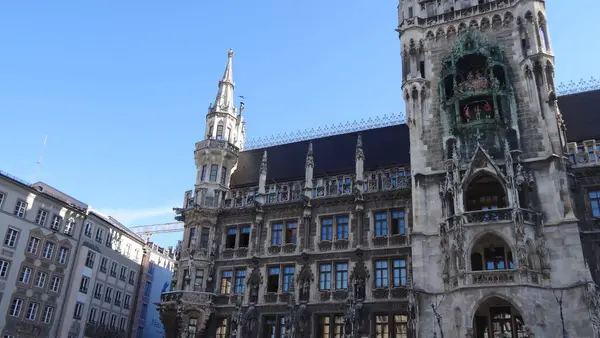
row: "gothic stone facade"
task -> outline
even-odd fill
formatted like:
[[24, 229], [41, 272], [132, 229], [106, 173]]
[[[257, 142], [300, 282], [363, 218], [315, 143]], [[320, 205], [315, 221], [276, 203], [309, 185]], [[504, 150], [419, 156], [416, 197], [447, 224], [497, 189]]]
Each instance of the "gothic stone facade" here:
[[244, 151], [245, 127], [240, 108], [233, 105], [232, 51], [216, 98], [207, 115], [206, 139], [196, 144], [195, 158], [198, 172], [194, 191], [186, 191], [183, 206], [176, 211], [186, 228], [171, 292], [163, 293], [159, 311], [169, 337], [518, 337], [599, 337], [600, 298], [596, 289], [600, 260], [595, 255], [600, 238], [595, 221], [600, 215], [600, 181], [596, 166], [600, 153], [594, 140], [600, 138], [598, 129], [587, 117], [600, 97], [599, 91], [557, 97], [554, 84], [554, 63], [543, 0], [452, 1], [402, 0], [398, 9], [403, 71], [401, 80], [407, 115], [407, 123], [264, 148]]

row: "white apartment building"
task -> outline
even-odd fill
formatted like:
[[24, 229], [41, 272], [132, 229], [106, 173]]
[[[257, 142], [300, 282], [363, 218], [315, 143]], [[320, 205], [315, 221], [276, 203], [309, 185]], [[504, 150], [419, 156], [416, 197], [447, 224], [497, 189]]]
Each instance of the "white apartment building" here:
[[73, 266], [79, 249], [79, 237], [86, 214], [86, 205], [64, 194], [55, 194], [53, 189], [43, 184], [29, 184], [0, 171], [0, 235], [3, 239], [0, 243], [0, 314], [0, 331], [3, 338], [30, 337], [58, 337], [57, 332], [60, 318], [64, 316], [65, 292], [74, 274]]
[[84, 224], [81, 240], [81, 251], [74, 263], [77, 274], [72, 281], [72, 286], [68, 289], [67, 304], [60, 329], [60, 337], [76, 338], [87, 337], [103, 337], [109, 335], [113, 337], [129, 337], [130, 322], [134, 319], [133, 315], [137, 301], [136, 296], [140, 280], [141, 265], [144, 253], [144, 241], [113, 218], [101, 214], [95, 211], [90, 210]]

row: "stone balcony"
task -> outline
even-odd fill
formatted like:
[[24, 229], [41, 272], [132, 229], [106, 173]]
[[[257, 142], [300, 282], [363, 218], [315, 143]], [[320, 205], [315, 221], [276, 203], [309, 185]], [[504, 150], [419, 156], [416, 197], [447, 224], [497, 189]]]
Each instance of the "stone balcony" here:
[[508, 269], [504, 270], [470, 271], [466, 273], [463, 286], [481, 286], [498, 285], [521, 284], [539, 284], [541, 280], [541, 273], [539, 272], [527, 269]]
[[207, 322], [214, 310], [214, 302], [215, 294], [206, 292], [190, 291], [173, 291], [161, 293], [161, 304], [155, 304], [159, 306], [160, 318], [165, 328], [166, 337], [178, 337], [183, 331], [190, 318], [196, 319], [199, 326], [198, 328], [201, 333], [204, 330]]
[[457, 223], [460, 222], [464, 225], [475, 225], [483, 223], [498, 222], [522, 222], [533, 226], [537, 225], [540, 215], [536, 212], [531, 210], [519, 208], [501, 208], [499, 209], [481, 210], [464, 212], [462, 215], [456, 215], [449, 217], [446, 221], [448, 225], [448, 229], [452, 230]]
[[239, 155], [239, 148], [225, 140], [210, 139], [206, 139], [196, 143], [195, 148], [196, 151], [207, 149], [211, 150], [214, 149], [220, 149], [225, 150], [234, 155], [237, 156]]

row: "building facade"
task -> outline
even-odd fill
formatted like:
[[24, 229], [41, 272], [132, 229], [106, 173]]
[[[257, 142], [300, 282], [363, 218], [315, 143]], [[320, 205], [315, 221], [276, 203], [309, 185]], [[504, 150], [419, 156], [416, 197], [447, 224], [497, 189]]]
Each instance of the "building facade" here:
[[174, 273], [173, 290], [162, 294], [160, 312], [168, 337], [476, 337], [600, 337], [600, 299], [594, 281], [600, 278], [599, 254], [600, 182], [597, 168], [600, 132], [589, 119], [600, 94], [595, 91], [557, 97], [554, 81], [554, 59], [544, 1], [536, 0], [401, 0], [398, 7], [400, 40], [402, 47], [402, 94], [406, 103], [406, 123], [259, 149], [244, 150], [246, 132], [241, 107], [233, 105], [232, 51], [216, 98], [206, 116], [206, 137], [195, 145], [195, 160], [198, 171], [194, 190], [186, 192], [177, 218], [185, 223], [184, 237]]

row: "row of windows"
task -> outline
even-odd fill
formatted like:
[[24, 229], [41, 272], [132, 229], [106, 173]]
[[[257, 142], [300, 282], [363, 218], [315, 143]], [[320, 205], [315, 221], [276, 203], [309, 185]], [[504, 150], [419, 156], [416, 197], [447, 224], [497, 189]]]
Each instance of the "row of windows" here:
[[[113, 240], [113, 234], [108, 231], [106, 237], [104, 235], [104, 228], [97, 226], [94, 238], [96, 242], [105, 244], [105, 246], [112, 249], [113, 248], [117, 251], [121, 253], [125, 256], [132, 259], [137, 262], [139, 261], [140, 257], [140, 249], [135, 249], [133, 255], [132, 255], [131, 251], [132, 245], [128, 243], [125, 245], [122, 253], [120, 247], [120, 243]], [[84, 228], [84, 235], [88, 237], [88, 238], [92, 238], [94, 227], [93, 223], [87, 221]]]
[[[106, 311], [101, 311], [97, 308], [91, 308], [88, 315], [87, 322], [93, 324], [98, 324], [102, 326], [108, 326], [110, 329], [115, 330], [117, 329], [117, 322], [118, 316], [114, 314], [110, 315], [110, 321], [107, 323], [109, 313]], [[82, 319], [83, 312], [85, 307], [84, 303], [78, 302], [75, 307], [73, 317], [75, 319]], [[120, 332], [125, 332], [127, 323], [127, 317], [121, 317], [118, 323], [118, 328]]]
[[[32, 235], [30, 236], [27, 244], [26, 253], [29, 255], [39, 257], [48, 260], [55, 260], [57, 264], [66, 265], [69, 257], [70, 249], [64, 246], [60, 246], [55, 258], [54, 256], [56, 251], [55, 249], [57, 245], [56, 243], [48, 240], [45, 240], [43, 247], [40, 245], [42, 241], [40, 237]], [[10, 228], [7, 233], [5, 238], [5, 242], [11, 242], [12, 238], [16, 238], [18, 235], [14, 229]], [[38, 255], [41, 253], [41, 256]]]
[[[126, 281], [128, 276], [128, 283], [131, 285], [135, 285], [136, 279], [135, 280], [136, 274], [135, 270], [130, 270], [125, 266], [120, 266], [120, 271], [119, 269], [119, 265], [116, 261], [112, 261], [110, 267], [110, 277], [117, 277], [117, 271], [119, 271], [119, 280]], [[89, 250], [86, 257], [85, 266], [92, 269], [93, 269], [95, 265], [96, 253]], [[101, 257], [99, 268], [98, 270], [103, 273], [107, 273], [108, 263], [108, 258], [104, 257]]]
[[[213, 163], [210, 167], [209, 177], [209, 181], [212, 182], [217, 182], [218, 173], [219, 165]], [[223, 166], [221, 169], [220, 180], [220, 184], [225, 185], [226, 183], [227, 172], [227, 168]], [[201, 181], [206, 181], [207, 170], [209, 170], [208, 165], [203, 165], [201, 175]]]
[[[407, 285], [407, 268], [406, 259], [397, 259], [383, 259], [374, 261], [375, 283], [375, 288], [382, 288], [391, 286], [396, 287], [402, 287]], [[349, 266], [348, 262], [325, 262], [318, 264], [318, 289], [322, 291], [337, 290], [344, 290], [348, 289], [349, 272]], [[295, 265], [267, 266], [267, 280], [266, 291], [276, 293], [280, 291], [285, 292], [290, 292], [294, 289]], [[239, 268], [235, 269], [221, 271], [220, 294], [229, 294], [231, 293], [240, 294], [244, 293], [247, 273], [246, 268]], [[187, 277], [187, 269], [184, 272], [184, 281]]]
[[[120, 307], [122, 305], [124, 309], [129, 309], [131, 305], [131, 295], [126, 293], [123, 298], [123, 292], [118, 290], [114, 290], [112, 286], [105, 286], [101, 283], [97, 282], [94, 289], [93, 296], [96, 299], [101, 300], [103, 299], [106, 303], [113, 304]], [[86, 276], [83, 276], [80, 281], [79, 292], [87, 294], [89, 289], [90, 283], [90, 278]], [[113, 296], [113, 290], [114, 292], [114, 299]]]
[[42, 310], [41, 303], [30, 301], [29, 302], [26, 308], [25, 305], [25, 299], [18, 298], [14, 298], [11, 304], [9, 311], [9, 315], [13, 317], [20, 318], [23, 313], [25, 314], [24, 319], [28, 321], [36, 321], [39, 319], [42, 323], [51, 324], [54, 312], [54, 307], [45, 305]]
[[[48, 286], [48, 291], [59, 294], [62, 281], [62, 277], [57, 275], [53, 275], [49, 278], [50, 273], [40, 269], [36, 271], [33, 267], [23, 266], [17, 278], [18, 283], [25, 285], [31, 285], [38, 289], [45, 290]], [[0, 277], [7, 277], [11, 263], [4, 260], [0, 260]]]
[[[408, 338], [408, 316], [404, 314], [374, 314], [374, 337], [379, 338]], [[328, 315], [317, 315], [316, 322], [316, 337], [323, 338], [344, 338], [344, 334], [345, 318], [343, 314], [330, 314]], [[285, 314], [276, 314], [262, 317], [262, 338], [280, 338], [287, 337], [289, 333], [285, 326]], [[233, 328], [229, 327], [231, 323], [228, 318], [219, 318], [216, 333], [216, 338], [227, 338]], [[188, 322], [188, 337], [195, 337], [198, 323], [198, 318], [190, 318]]]
[[[34, 222], [39, 225], [45, 227], [49, 226], [52, 230], [59, 231], [60, 226], [63, 224], [63, 217], [57, 214], [53, 214], [49, 219], [50, 213], [47, 209], [39, 208], [35, 218]], [[28, 207], [28, 203], [22, 200], [18, 199], [13, 210], [13, 215], [20, 218], [25, 218], [27, 214]], [[63, 233], [66, 235], [72, 236], [75, 226], [75, 221], [73, 218], [69, 218], [64, 225]], [[0, 192], [0, 207], [5, 198], [5, 194]]]

